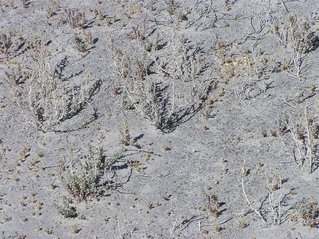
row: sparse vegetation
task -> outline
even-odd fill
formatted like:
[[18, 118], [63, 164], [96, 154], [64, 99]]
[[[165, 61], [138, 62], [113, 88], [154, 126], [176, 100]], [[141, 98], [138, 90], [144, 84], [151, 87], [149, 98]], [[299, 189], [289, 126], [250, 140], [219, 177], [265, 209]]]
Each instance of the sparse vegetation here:
[[59, 213], [65, 217], [66, 218], [73, 218], [78, 216], [77, 211], [76, 213], [76, 208], [71, 206], [71, 207], [67, 205], [61, 206], [56, 205], [57, 208]]
[[238, 219], [236, 223], [237, 223], [237, 227], [241, 229], [243, 229], [247, 227], [247, 225], [244, 219]]
[[65, 12], [67, 16], [67, 22], [71, 28], [76, 28], [83, 29], [88, 27], [89, 23], [89, 22], [84, 15], [86, 14], [79, 9], [71, 8], [67, 8], [66, 7]]
[[319, 223], [318, 218], [319, 211], [318, 206], [318, 202], [313, 198], [303, 198], [294, 204], [294, 208], [298, 214], [299, 216], [303, 221], [302, 220], [303, 225], [313, 227], [318, 227]]
[[129, 102], [146, 118], [153, 122], [156, 127], [164, 132], [170, 132], [176, 128], [176, 126], [190, 118], [201, 109], [204, 103], [208, 98], [214, 82], [209, 76], [210, 72], [209, 68], [210, 64], [205, 54], [208, 50], [204, 48], [203, 44], [197, 44], [188, 39], [183, 35], [170, 36], [164, 37], [166, 32], [160, 32], [152, 26], [145, 25], [143, 31], [137, 27], [132, 27], [132, 31], [129, 36], [132, 42], [132, 48], [118, 49], [114, 41], [110, 45], [117, 73], [121, 80], [122, 87], [129, 98]]
[[84, 169], [80, 169], [80, 171], [76, 172], [71, 171], [67, 173], [67, 174], [63, 176], [62, 180], [65, 185], [66, 188], [73, 197], [79, 202], [83, 201], [84, 200], [91, 195], [95, 193], [96, 187], [96, 182], [95, 184], [96, 177], [93, 172], [92, 169], [88, 169], [91, 171], [84, 171]]
[[121, 144], [125, 146], [128, 146], [134, 144], [134, 140], [131, 137], [129, 128], [127, 119], [124, 119], [123, 122], [123, 128], [121, 128], [118, 124], [117, 127], [119, 131], [121, 136], [120, 141]]
[[209, 194], [207, 193], [203, 190], [202, 192], [203, 194], [206, 198], [206, 203], [204, 209], [209, 212], [210, 215], [216, 218], [220, 215], [220, 202], [218, 201], [218, 197], [214, 194]]
[[[306, 107], [302, 110], [298, 110], [298, 116], [299, 118], [297, 122], [293, 123], [292, 117], [287, 125], [295, 148], [295, 152], [292, 157], [296, 160], [294, 161], [299, 165], [303, 165], [305, 164], [307, 168], [309, 173], [313, 173], [316, 168], [317, 170], [319, 163], [318, 150], [317, 146], [319, 142], [318, 137], [318, 125], [319, 123], [317, 117], [317, 112], [315, 115], [309, 114], [309, 107]], [[311, 112], [316, 112], [316, 110], [312, 110]]]
[[[7, 72], [7, 82], [20, 108], [30, 113], [30, 122], [43, 131], [58, 131], [60, 124], [67, 120], [72, 118], [77, 115], [90, 104], [92, 97], [99, 91], [102, 81], [98, 80], [96, 81], [86, 80], [81, 84], [70, 87], [65, 83], [75, 75], [73, 74], [69, 77], [64, 77], [63, 73], [68, 64], [67, 56], [63, 59], [54, 67], [48, 58], [46, 46], [39, 41], [33, 54], [33, 58], [35, 62], [35, 68], [31, 73], [27, 73], [21, 70], [20, 64], [17, 68], [13, 68], [12, 72]], [[97, 114], [95, 108], [91, 107], [93, 110], [92, 117], [79, 127], [84, 127], [82, 126], [97, 118]], [[18, 87], [15, 85], [25, 83], [25, 87]]]
[[147, 167], [139, 161], [120, 159], [125, 158], [127, 152], [135, 150], [126, 150], [125, 148], [121, 148], [109, 156], [105, 156], [103, 148], [97, 148], [89, 145], [88, 153], [83, 155], [79, 155], [79, 159], [71, 160], [62, 175], [62, 181], [66, 189], [77, 202], [80, 202], [86, 200], [90, 197], [101, 195], [101, 193], [107, 189], [116, 188], [120, 186], [130, 178], [131, 170], [124, 176], [124, 180], [119, 178], [118, 181], [114, 181], [114, 176], [110, 176], [117, 168], [130, 166], [130, 168], [135, 168], [137, 172], [139, 172]]
[[112, 1], [93, 0], [83, 1], [69, 0], [67, 6], [62, 0], [39, 1], [17, 0], [0, 0], [0, 161], [1, 165], [0, 224], [3, 238], [36, 238], [48, 236], [61, 239], [66, 235], [99, 238], [187, 238], [250, 237], [254, 235], [278, 237], [278, 231], [285, 233], [287, 238], [298, 237], [306, 238], [315, 234], [319, 224], [319, 212], [317, 198], [316, 174], [319, 166], [318, 70], [316, 66], [319, 44], [319, 9], [314, 9], [312, 1], [273, 1], [223, 0], [179, 1], [175, 0], [153, 1], [116, 0]]
[[89, 144], [89, 152], [80, 159], [74, 162], [70, 162], [70, 165], [62, 177], [62, 181], [69, 193], [79, 202], [80, 202], [97, 193], [97, 183], [99, 182], [101, 170], [103, 171], [105, 168], [110, 166], [112, 162], [108, 165], [104, 165], [105, 161], [105, 157], [103, 155], [103, 148], [95, 149]]

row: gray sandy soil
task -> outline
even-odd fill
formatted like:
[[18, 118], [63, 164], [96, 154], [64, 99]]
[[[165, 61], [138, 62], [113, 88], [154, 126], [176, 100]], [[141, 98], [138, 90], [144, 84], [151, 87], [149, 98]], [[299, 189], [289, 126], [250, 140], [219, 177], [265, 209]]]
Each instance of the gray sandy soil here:
[[319, 2], [315, 0], [290, 1], [286, 0], [147, 1], [123, 0], [114, 1], [96, 0], [36, 1], [0, 0], [0, 179], [0, 231], [2, 238], [197, 238], [282, 238], [293, 239], [319, 238], [318, 226], [319, 104], [319, 70], [318, 66], [319, 40]]

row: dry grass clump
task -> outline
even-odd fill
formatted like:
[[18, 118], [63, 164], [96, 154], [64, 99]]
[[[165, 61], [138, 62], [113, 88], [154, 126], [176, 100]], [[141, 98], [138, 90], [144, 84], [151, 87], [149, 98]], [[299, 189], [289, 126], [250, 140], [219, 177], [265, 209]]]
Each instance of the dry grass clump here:
[[[275, 60], [270, 58], [264, 54], [261, 48], [255, 49], [251, 49], [247, 46], [243, 45], [240, 42], [236, 43], [222, 41], [218, 41], [213, 47], [212, 49], [216, 57], [217, 61], [214, 63], [213, 68], [216, 75], [221, 78], [223, 83], [227, 84], [231, 79], [242, 79], [247, 78], [255, 80], [268, 80], [270, 73], [274, 72], [275, 68]], [[265, 85], [266, 91], [268, 87]]]
[[210, 215], [216, 218], [221, 214], [221, 212], [220, 208], [221, 204], [218, 199], [218, 197], [214, 194], [208, 193], [203, 190], [202, 191], [203, 194], [206, 198], [206, 203], [203, 209], [204, 211], [208, 211]]
[[302, 217], [303, 223], [303, 225], [313, 227], [318, 227], [319, 223], [318, 218], [317, 218], [319, 214], [318, 203], [314, 198], [303, 198], [293, 205], [295, 210], [298, 214], [301, 219]]
[[290, 15], [288, 19], [290, 27], [290, 33], [291, 43], [293, 48], [295, 52], [302, 54], [305, 54], [315, 50], [319, 47], [319, 37], [316, 33], [312, 28], [313, 22], [309, 19], [300, 19], [295, 15]]
[[73, 8], [66, 8], [65, 10], [66, 16], [66, 20], [69, 25], [72, 29], [76, 28], [83, 29], [88, 27], [89, 22], [86, 18], [85, 13], [79, 9]]

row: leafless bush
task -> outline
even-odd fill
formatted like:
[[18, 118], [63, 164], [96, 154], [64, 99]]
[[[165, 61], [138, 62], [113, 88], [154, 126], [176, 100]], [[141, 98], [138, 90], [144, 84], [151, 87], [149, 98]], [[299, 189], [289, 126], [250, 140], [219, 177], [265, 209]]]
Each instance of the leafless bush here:
[[[175, 37], [164, 36], [160, 39], [159, 34], [154, 37], [146, 39], [139, 38], [135, 47], [120, 50], [112, 45], [113, 58], [115, 62], [117, 72], [122, 82], [124, 88], [135, 107], [141, 114], [152, 122], [156, 127], [164, 132], [169, 132], [181, 123], [196, 113], [201, 107], [202, 103], [206, 100], [211, 88], [212, 80], [209, 75], [209, 63], [204, 55], [204, 51], [201, 44], [195, 44], [190, 41], [182, 40], [182, 36], [173, 36]], [[142, 34], [137, 34], [137, 36], [142, 36]]]
[[[7, 83], [9, 83], [10, 87], [16, 98], [16, 101], [22, 109], [28, 110], [34, 118], [33, 123], [43, 131], [53, 131], [58, 130], [58, 126], [63, 122], [79, 114], [89, 103], [92, 98], [99, 90], [101, 83], [99, 80], [94, 82], [87, 80], [78, 84], [72, 84], [69, 82], [72, 77], [63, 77], [62, 73], [67, 63], [65, 58], [54, 67], [47, 56], [48, 55], [45, 48], [46, 46], [40, 44], [33, 54], [34, 62], [34, 67], [30, 73], [20, 69], [20, 67], [10, 73], [7, 72]], [[92, 107], [94, 111], [93, 117], [96, 117], [96, 113], [94, 107]], [[21, 87], [17, 87], [17, 84], [21, 84]], [[84, 122], [88, 122], [87, 118]]]
[[277, 36], [280, 42], [286, 47], [289, 45], [294, 51], [296, 53], [301, 54], [305, 54], [315, 50], [319, 47], [319, 36], [315, 32], [315, 31], [312, 27], [314, 23], [311, 19], [305, 18], [298, 18], [296, 14], [290, 14], [284, 22], [275, 22], [272, 29], [272, 33]]
[[244, 198], [249, 207], [249, 209], [242, 212], [237, 215], [240, 216], [245, 216], [251, 213], [255, 214], [259, 219], [260, 226], [264, 227], [268, 227], [272, 225], [280, 225], [285, 222], [288, 218], [291, 207], [289, 204], [289, 200], [291, 200], [290, 193], [282, 188], [282, 184], [285, 182], [279, 174], [274, 174], [269, 178], [266, 187], [268, 191], [266, 195], [263, 196], [257, 200], [252, 199], [248, 193], [246, 187], [245, 182], [243, 177], [241, 183]]
[[[281, 22], [277, 20], [273, 26], [272, 33], [277, 36], [280, 42], [284, 47], [289, 49], [293, 51], [293, 55], [291, 60], [289, 64], [284, 64], [282, 67], [283, 70], [287, 70], [288, 75], [301, 80], [306, 78], [303, 74], [309, 66], [309, 64], [305, 64], [306, 56], [311, 52], [315, 51], [319, 46], [319, 37], [317, 32], [314, 26], [316, 22], [308, 18], [297, 17], [297, 14], [289, 14], [285, 20]], [[290, 67], [293, 66], [293, 68]]]
[[[295, 120], [291, 120], [288, 124], [288, 129], [289, 129], [294, 148], [292, 156], [294, 160], [298, 165], [302, 165], [306, 164], [310, 174], [319, 167], [319, 123], [317, 113], [309, 113], [312, 112], [317, 112], [317, 109], [312, 109], [309, 105], [308, 107], [304, 107], [303, 111], [299, 111], [299, 115], [298, 124]], [[294, 121], [296, 123], [290, 123]]]

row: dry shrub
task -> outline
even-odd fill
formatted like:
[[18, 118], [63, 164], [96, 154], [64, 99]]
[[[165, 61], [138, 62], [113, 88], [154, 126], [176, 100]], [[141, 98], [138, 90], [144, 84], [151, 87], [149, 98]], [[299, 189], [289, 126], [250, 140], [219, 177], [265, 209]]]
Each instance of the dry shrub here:
[[301, 19], [299, 18], [295, 15], [290, 15], [288, 19], [290, 27], [290, 37], [292, 46], [295, 52], [302, 54], [305, 54], [315, 50], [319, 47], [319, 37], [312, 28], [312, 23], [310, 19]]
[[209, 74], [209, 63], [205, 56], [205, 51], [203, 47], [200, 43], [193, 43], [192, 41], [182, 40], [183, 35], [169, 36], [163, 32], [155, 34], [155, 29], [152, 34], [147, 38], [141, 37], [145, 34], [138, 33], [133, 35], [138, 37], [137, 41], [134, 47], [126, 48], [121, 50], [112, 43], [111, 47], [117, 72], [121, 80], [124, 90], [127, 94], [137, 110], [146, 118], [153, 122], [156, 127], [164, 132], [170, 132], [178, 125], [193, 116], [202, 106], [209, 94], [213, 81]]
[[[80, 113], [89, 103], [92, 98], [98, 91], [101, 84], [101, 80], [93, 81], [86, 79], [75, 85], [69, 78], [62, 78], [62, 72], [67, 64], [65, 58], [54, 67], [49, 58], [45, 46], [39, 42], [35, 48], [32, 56], [34, 61], [34, 68], [28, 72], [19, 68], [25, 68], [20, 66], [7, 74], [7, 82], [14, 93], [17, 102], [21, 108], [31, 113], [30, 121], [43, 131], [58, 131], [61, 123], [72, 118]], [[96, 117], [96, 112], [94, 112], [94, 117]], [[85, 118], [84, 122], [89, 121]]]

